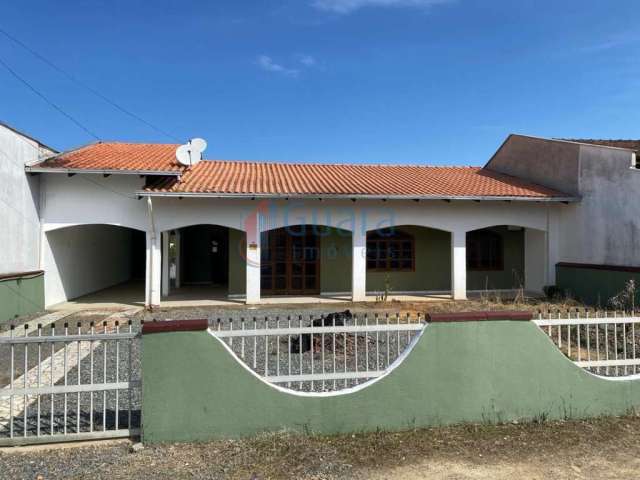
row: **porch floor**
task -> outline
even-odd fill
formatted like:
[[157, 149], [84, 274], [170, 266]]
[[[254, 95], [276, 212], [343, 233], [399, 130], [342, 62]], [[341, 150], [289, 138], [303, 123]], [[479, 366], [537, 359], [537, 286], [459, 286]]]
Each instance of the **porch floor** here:
[[[120, 284], [58, 304], [47, 309], [53, 311], [99, 309], [118, 309], [128, 306], [144, 307], [144, 282], [138, 281], [133, 281]], [[168, 296], [162, 297], [161, 306], [169, 308], [176, 307], [224, 306], [244, 305], [244, 298], [240, 296], [229, 298], [226, 289], [204, 285], [186, 286], [172, 290]], [[273, 305], [300, 304], [325, 304], [350, 302], [352, 297], [348, 294], [339, 294], [335, 295], [279, 296], [262, 296], [262, 304]], [[389, 300], [408, 302], [435, 301], [451, 300], [451, 296], [445, 292], [435, 294], [390, 295]], [[365, 302], [375, 302], [376, 298], [373, 294], [366, 297]]]

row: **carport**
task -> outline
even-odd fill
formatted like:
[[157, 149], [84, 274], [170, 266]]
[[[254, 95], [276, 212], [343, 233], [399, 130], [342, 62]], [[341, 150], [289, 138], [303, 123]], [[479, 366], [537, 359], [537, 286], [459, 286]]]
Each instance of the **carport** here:
[[131, 228], [102, 224], [69, 226], [45, 232], [45, 241], [43, 247], [43, 257], [45, 268], [45, 305], [49, 307], [83, 297], [83, 303], [106, 303], [111, 302], [144, 304], [145, 254], [145, 233]]

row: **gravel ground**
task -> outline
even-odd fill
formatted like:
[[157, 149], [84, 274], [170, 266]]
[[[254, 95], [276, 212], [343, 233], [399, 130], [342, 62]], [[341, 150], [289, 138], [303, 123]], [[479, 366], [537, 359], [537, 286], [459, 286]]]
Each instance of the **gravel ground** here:
[[504, 479], [606, 479], [637, 478], [640, 467], [640, 418], [636, 417], [598, 419], [586, 422], [551, 422], [539, 424], [474, 425], [409, 431], [402, 433], [375, 433], [325, 437], [278, 434], [245, 439], [191, 444], [173, 444], [147, 447], [133, 454], [126, 443], [105, 443], [48, 450], [0, 449], [0, 479], [106, 479], [153, 478], [157, 480], [172, 479], [327, 479], [476, 479], [481, 478]]
[[[415, 336], [417, 332], [380, 332], [365, 334], [337, 333], [313, 334], [314, 350], [300, 353], [293, 348], [296, 342], [303, 343], [303, 335], [257, 336], [224, 340], [247, 365], [262, 376], [295, 375], [318, 373], [336, 374], [340, 375], [346, 372], [374, 372], [371, 376], [359, 379], [343, 379], [308, 382], [284, 382], [279, 385], [295, 390], [322, 392], [334, 391], [355, 386], [375, 376], [375, 372], [384, 370], [402, 354]], [[245, 329], [265, 329], [267, 324], [269, 329], [301, 326], [308, 327], [311, 323], [310, 319], [295, 320], [272, 320], [267, 323], [263, 320], [245, 322]], [[214, 330], [230, 330], [231, 321], [227, 320], [213, 325]], [[344, 326], [352, 326], [356, 324], [356, 320], [352, 318], [345, 321]], [[242, 322], [234, 321], [233, 330], [242, 329]], [[360, 318], [357, 325], [364, 325], [364, 321]], [[312, 335], [306, 334], [310, 341]], [[376, 323], [370, 320], [369, 324]]]
[[38, 311], [40, 312], [35, 312], [28, 315], [24, 315], [19, 317], [17, 317], [0, 321], [0, 331], [4, 331], [4, 330], [8, 329], [9, 325], [17, 323], [23, 323], [34, 319], [46, 314], [46, 311]]

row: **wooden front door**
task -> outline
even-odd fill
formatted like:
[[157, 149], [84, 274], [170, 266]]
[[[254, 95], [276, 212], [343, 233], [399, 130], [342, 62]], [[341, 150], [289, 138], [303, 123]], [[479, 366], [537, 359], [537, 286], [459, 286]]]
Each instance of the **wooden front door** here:
[[302, 294], [318, 294], [320, 290], [319, 279], [319, 263], [320, 259], [319, 246], [319, 237], [312, 232], [310, 228], [298, 227], [290, 227], [264, 232], [261, 242], [261, 291], [265, 294], [297, 295]]

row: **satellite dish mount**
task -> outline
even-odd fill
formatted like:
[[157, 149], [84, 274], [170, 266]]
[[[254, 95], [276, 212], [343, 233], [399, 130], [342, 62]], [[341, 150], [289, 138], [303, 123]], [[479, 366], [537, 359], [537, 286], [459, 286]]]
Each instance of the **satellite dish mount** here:
[[177, 148], [176, 153], [176, 159], [181, 165], [189, 167], [199, 162], [202, 158], [202, 152], [206, 149], [207, 145], [206, 140], [199, 138], [195, 138], [190, 140], [185, 144]]

